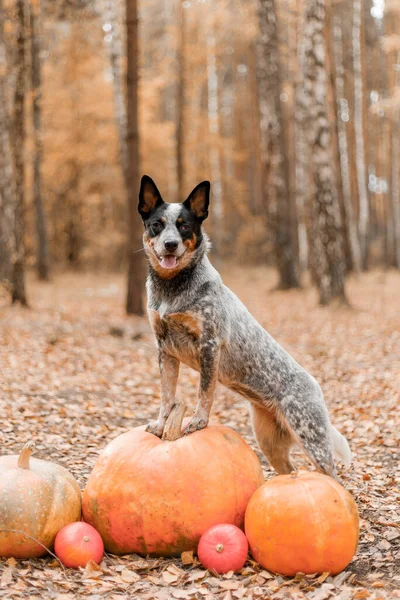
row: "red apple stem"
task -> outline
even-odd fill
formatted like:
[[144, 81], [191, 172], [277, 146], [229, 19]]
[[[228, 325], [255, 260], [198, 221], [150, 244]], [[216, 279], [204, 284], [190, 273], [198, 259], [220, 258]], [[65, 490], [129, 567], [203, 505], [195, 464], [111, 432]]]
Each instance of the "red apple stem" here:
[[221, 553], [224, 549], [224, 545], [220, 543], [218, 544], [217, 544], [215, 548], [217, 552]]
[[84, 536], [83, 539], [84, 542], [89, 542], [89, 536]]

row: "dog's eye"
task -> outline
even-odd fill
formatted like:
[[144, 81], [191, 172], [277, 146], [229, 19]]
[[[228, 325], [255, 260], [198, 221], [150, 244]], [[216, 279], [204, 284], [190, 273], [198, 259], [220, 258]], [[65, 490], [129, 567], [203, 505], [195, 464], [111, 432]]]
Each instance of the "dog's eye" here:
[[163, 224], [159, 221], [155, 221], [157, 222], [152, 223], [151, 227], [152, 229], [155, 233], [160, 232], [163, 228]]
[[190, 225], [186, 223], [183, 223], [179, 225], [179, 229], [180, 231], [185, 233], [190, 231], [191, 230], [191, 226]]

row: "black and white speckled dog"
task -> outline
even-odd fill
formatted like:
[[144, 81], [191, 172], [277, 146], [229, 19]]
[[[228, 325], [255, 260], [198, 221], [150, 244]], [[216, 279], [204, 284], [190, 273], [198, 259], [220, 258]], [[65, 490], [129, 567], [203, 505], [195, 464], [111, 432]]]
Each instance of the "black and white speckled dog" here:
[[254, 432], [261, 449], [278, 473], [290, 473], [293, 469], [290, 457], [290, 449], [299, 443], [319, 470], [336, 478], [333, 451], [347, 464], [351, 461], [351, 452], [346, 440], [331, 424], [321, 390], [316, 380], [299, 365], [258, 323], [239, 300], [223, 283], [220, 276], [208, 260], [209, 241], [202, 229], [202, 223], [208, 214], [210, 184], [206, 181], [199, 184], [182, 204], [165, 203], [151, 178], [144, 176], [141, 183], [138, 209], [145, 225], [144, 246], [149, 265], [149, 276], [147, 282], [149, 318], [157, 340], [161, 378], [161, 391], [162, 401], [158, 419], [148, 425], [147, 430], [161, 437], [168, 416], [174, 403], [180, 360], [200, 372], [199, 398], [195, 413], [185, 431], [187, 434], [207, 426], [217, 380], [249, 401]]

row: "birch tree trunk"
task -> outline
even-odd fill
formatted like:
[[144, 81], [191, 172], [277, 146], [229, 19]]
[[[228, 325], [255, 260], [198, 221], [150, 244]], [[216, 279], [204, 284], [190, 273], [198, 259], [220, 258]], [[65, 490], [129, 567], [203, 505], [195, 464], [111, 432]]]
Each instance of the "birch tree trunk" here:
[[339, 154], [341, 176], [343, 205], [345, 217], [345, 226], [347, 234], [351, 257], [352, 268], [358, 274], [361, 270], [361, 251], [352, 201], [347, 135], [345, 123], [349, 118], [348, 111], [348, 104], [345, 97], [343, 55], [342, 34], [340, 23], [335, 19], [333, 26], [335, 71], [335, 82]]
[[212, 203], [214, 223], [214, 230], [218, 232], [214, 239], [214, 245], [216, 257], [219, 258], [221, 254], [221, 244], [224, 238], [223, 217], [223, 202], [221, 172], [221, 160], [219, 148], [220, 127], [219, 120], [219, 104], [218, 77], [216, 59], [216, 46], [215, 23], [214, 9], [210, 9], [212, 12], [207, 37], [207, 79], [208, 101], [208, 125], [210, 145], [209, 155], [210, 169], [212, 183], [213, 203]]
[[301, 274], [308, 268], [309, 250], [307, 235], [306, 216], [305, 208], [308, 200], [309, 181], [308, 181], [309, 149], [306, 137], [304, 121], [305, 117], [303, 97], [304, 79], [304, 38], [303, 34], [304, 24], [304, 12], [299, 20], [299, 25], [297, 29], [298, 44], [297, 55], [299, 70], [294, 90], [295, 98], [295, 122], [294, 127], [295, 149], [295, 190], [298, 226], [299, 262], [299, 270]]
[[117, 126], [119, 142], [119, 151], [121, 167], [126, 187], [128, 182], [128, 175], [127, 171], [128, 165], [127, 142], [127, 114], [121, 65], [122, 55], [122, 44], [118, 10], [119, 2], [116, 0], [103, 0], [103, 13], [104, 23], [107, 27], [106, 36], [106, 42], [108, 50], [112, 76], [113, 80], [113, 89], [115, 120]]
[[278, 286], [281, 290], [299, 287], [296, 269], [296, 254], [291, 229], [289, 188], [290, 174], [288, 160], [288, 151], [286, 146], [287, 136], [283, 130], [282, 121], [280, 70], [275, 7], [275, 0], [259, 0], [258, 7], [259, 16], [260, 38], [257, 50], [258, 63], [257, 67], [259, 92], [260, 122], [260, 127], [262, 138], [262, 150], [264, 157], [264, 164], [269, 160], [269, 174], [264, 173], [264, 196], [270, 195], [269, 206], [269, 214], [274, 238], [275, 258], [280, 278]]
[[361, 253], [362, 265], [365, 270], [367, 268], [369, 231], [369, 201], [367, 183], [367, 173], [365, 153], [366, 140], [364, 126], [364, 103], [363, 80], [362, 57], [361, 41], [362, 35], [362, 4], [363, 0], [353, 0], [353, 28], [352, 32], [353, 50], [354, 94], [354, 120], [355, 138], [356, 172], [359, 202], [359, 229]]
[[14, 239], [13, 235], [15, 200], [15, 188], [13, 175], [12, 154], [9, 135], [9, 121], [7, 95], [8, 70], [7, 65], [3, 26], [4, 22], [4, 17], [3, 0], [0, 0], [0, 283], [6, 281], [10, 283], [12, 275], [12, 263], [14, 255]]
[[12, 284], [12, 303], [18, 302], [22, 305], [27, 305], [25, 286], [24, 257], [24, 205], [25, 201], [24, 194], [25, 173], [24, 156], [25, 132], [25, 119], [24, 110], [26, 69], [25, 58], [25, 0], [16, 0], [16, 85], [14, 95], [13, 138], [14, 167], [16, 200], [15, 204], [14, 221], [15, 259], [13, 263]]
[[36, 232], [37, 236], [36, 259], [36, 264], [39, 280], [49, 280], [49, 257], [45, 215], [43, 207], [42, 196], [41, 173], [42, 158], [41, 121], [41, 69], [40, 46], [40, 0], [35, 2], [29, 1], [29, 7], [31, 46], [31, 85], [32, 101], [33, 123], [33, 197], [36, 216]]
[[[395, 105], [393, 113], [392, 138], [392, 155], [391, 159], [392, 163], [392, 173], [391, 190], [393, 219], [393, 227], [394, 249], [395, 266], [400, 269], [400, 179], [399, 175], [400, 163], [400, 109]], [[400, 49], [397, 53], [397, 58], [395, 82], [395, 90], [400, 87]]]
[[345, 287], [344, 283], [345, 265], [340, 219], [340, 212], [335, 185], [335, 176], [333, 168], [331, 135], [327, 110], [327, 81], [325, 47], [325, 0], [307, 0], [305, 10], [304, 37], [304, 84], [302, 98], [305, 117], [304, 121], [311, 150], [311, 167], [313, 191], [310, 214], [310, 265], [313, 278], [318, 287], [320, 304], [326, 305], [334, 299], [345, 300]]
[[137, 210], [139, 185], [139, 139], [138, 116], [138, 23], [137, 0], [126, 0], [127, 54], [127, 181], [128, 237], [128, 275], [126, 309], [128, 314], [142, 315], [144, 311], [143, 298], [146, 275], [144, 253], [136, 251], [142, 247], [142, 224]]
[[177, 79], [176, 112], [176, 157], [177, 179], [177, 200], [182, 202], [182, 196], [184, 185], [184, 138], [184, 119], [185, 87], [185, 30], [186, 26], [185, 19], [185, 11], [182, 0], [178, 0], [178, 38], [177, 61]]

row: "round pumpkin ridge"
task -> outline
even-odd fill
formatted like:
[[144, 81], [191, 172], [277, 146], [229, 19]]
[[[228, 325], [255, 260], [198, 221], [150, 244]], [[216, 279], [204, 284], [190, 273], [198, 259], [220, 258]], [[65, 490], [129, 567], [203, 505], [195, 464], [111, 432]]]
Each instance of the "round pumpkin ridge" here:
[[78, 484], [68, 470], [52, 462], [31, 458], [34, 447], [33, 442], [28, 442], [19, 455], [0, 456], [0, 556], [6, 557], [27, 558], [43, 556], [53, 544], [56, 534], [64, 525], [80, 519], [81, 511], [81, 494]]
[[167, 556], [179, 555], [186, 550], [196, 550], [200, 536], [211, 526], [222, 522], [243, 526], [244, 514], [248, 501], [255, 490], [264, 480], [259, 462], [254, 452], [239, 435], [227, 427], [215, 425], [172, 441], [161, 440], [140, 427], [127, 432], [111, 442], [101, 454], [91, 474], [83, 496], [83, 509], [84, 519], [95, 527], [103, 538], [106, 550], [116, 553], [134, 553]]
[[245, 517], [245, 530], [253, 557], [267, 570], [289, 576], [293, 576], [298, 572], [309, 574], [319, 572], [340, 573], [349, 563], [357, 550], [359, 523], [357, 507], [351, 495], [337, 482], [328, 476], [313, 472], [301, 472], [290, 475], [279, 475], [269, 480], [255, 492], [248, 505]]

